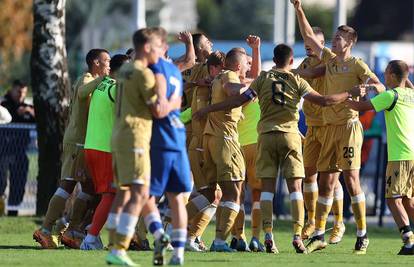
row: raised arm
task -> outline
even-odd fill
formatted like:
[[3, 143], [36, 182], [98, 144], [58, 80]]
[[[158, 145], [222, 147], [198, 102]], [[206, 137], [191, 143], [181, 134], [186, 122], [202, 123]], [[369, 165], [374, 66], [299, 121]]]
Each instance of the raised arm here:
[[366, 86], [369, 89], [367, 90], [372, 90], [376, 92], [378, 94], [385, 91], [386, 89], [384, 85], [379, 81], [377, 77], [369, 78], [369, 79]]
[[184, 31], [186, 32], [180, 32], [177, 39], [184, 43], [186, 47], [186, 51], [185, 55], [181, 56], [181, 57], [174, 61], [174, 63], [179, 69], [182, 72], [194, 66], [196, 58], [194, 49], [192, 36], [190, 32]]
[[295, 8], [297, 18], [301, 34], [304, 41], [304, 42], [308, 44], [316, 55], [321, 55], [322, 50], [323, 46], [316, 38], [311, 26], [308, 21], [306, 17], [302, 7], [301, 0], [291, 0]]
[[252, 63], [249, 77], [247, 78], [252, 78], [254, 79], [258, 77], [261, 71], [261, 57], [260, 50], [261, 42], [260, 37], [253, 35], [249, 35], [246, 39], [247, 44], [252, 48]]

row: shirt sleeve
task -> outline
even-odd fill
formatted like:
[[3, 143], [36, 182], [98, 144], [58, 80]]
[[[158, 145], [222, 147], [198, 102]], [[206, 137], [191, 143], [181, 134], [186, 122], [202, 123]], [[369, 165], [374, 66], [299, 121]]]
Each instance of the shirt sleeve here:
[[368, 80], [372, 78], [373, 79], [377, 78], [375, 74], [371, 71], [367, 64], [361, 60], [357, 60], [356, 63], [356, 67], [357, 73], [359, 78], [362, 83], [367, 83]]
[[253, 81], [250, 86], [249, 89], [251, 89], [257, 93], [258, 94], [261, 88], [263, 79], [263, 72], [254, 80]]
[[302, 97], [310, 93], [313, 89], [309, 84], [307, 81], [302, 78], [299, 77], [298, 84], [298, 89], [299, 97]]
[[1, 106], [0, 107], [0, 124], [3, 124], [11, 122], [12, 118], [9, 112], [5, 107]]
[[376, 112], [379, 112], [388, 108], [391, 106], [394, 100], [394, 92], [390, 90], [381, 93], [370, 100]]
[[157, 99], [157, 97], [154, 90], [155, 84], [155, 78], [151, 70], [147, 69], [143, 71], [142, 82], [142, 88], [141, 92], [145, 102], [149, 105], [151, 105], [155, 103]]
[[331, 60], [336, 57], [336, 53], [335, 55], [329, 48], [325, 47], [324, 47], [321, 52], [320, 58], [322, 62], [327, 63]]

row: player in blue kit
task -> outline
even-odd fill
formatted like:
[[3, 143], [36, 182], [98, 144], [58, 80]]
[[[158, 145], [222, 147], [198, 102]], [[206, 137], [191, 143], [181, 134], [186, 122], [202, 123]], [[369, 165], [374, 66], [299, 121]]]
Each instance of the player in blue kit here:
[[[185, 206], [184, 193], [191, 191], [192, 186], [189, 163], [186, 148], [185, 127], [179, 118], [181, 110], [177, 109], [170, 112], [167, 117], [160, 119], [153, 119], [151, 146], [150, 157], [151, 155], [151, 175], [150, 198], [143, 210], [143, 215], [145, 223], [150, 232], [154, 235], [155, 240], [154, 255], [154, 265], [163, 265], [166, 247], [170, 241], [169, 237], [164, 231], [158, 209], [156, 206], [156, 199], [166, 193], [170, 207], [172, 210], [172, 222], [173, 230], [171, 234], [171, 243], [174, 248], [173, 255], [169, 263], [171, 265], [182, 265], [184, 258], [184, 250], [187, 234], [187, 215]], [[157, 86], [159, 101], [170, 101], [175, 98], [181, 99], [183, 92], [182, 76], [178, 68], [172, 63], [162, 58], [161, 57], [157, 63], [149, 66], [155, 75]], [[157, 28], [163, 38], [165, 52], [168, 48], [166, 41], [166, 33], [163, 28]]]

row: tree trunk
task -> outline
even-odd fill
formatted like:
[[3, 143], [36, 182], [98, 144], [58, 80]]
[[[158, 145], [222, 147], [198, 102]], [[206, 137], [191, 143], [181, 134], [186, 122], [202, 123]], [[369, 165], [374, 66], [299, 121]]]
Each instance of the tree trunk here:
[[67, 97], [69, 85], [65, 40], [65, 4], [66, 0], [34, 0], [33, 5], [34, 22], [32, 54], [31, 57], [31, 76], [33, 93], [38, 135], [38, 139], [39, 155], [38, 159], [39, 171], [37, 179], [38, 183], [36, 213], [38, 215], [44, 215], [47, 211], [49, 200], [55, 191], [60, 177], [61, 163], [60, 159], [62, 150], [62, 142], [67, 114], [67, 110], [69, 101]]

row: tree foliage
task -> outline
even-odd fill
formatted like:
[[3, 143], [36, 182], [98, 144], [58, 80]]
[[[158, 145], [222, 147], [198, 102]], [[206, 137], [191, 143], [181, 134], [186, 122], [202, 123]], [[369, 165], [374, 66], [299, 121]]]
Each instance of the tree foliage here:
[[[32, 1], [26, 0], [1, 0], [0, 3], [0, 86], [4, 86], [14, 78], [26, 78], [15, 76], [17, 75], [28, 76], [28, 71], [21, 71], [21, 66], [16, 66], [23, 58], [27, 65], [28, 61], [27, 53], [31, 50], [32, 40], [33, 19], [32, 12]], [[14, 68], [19, 67], [19, 71], [15, 72], [9, 71]]]

